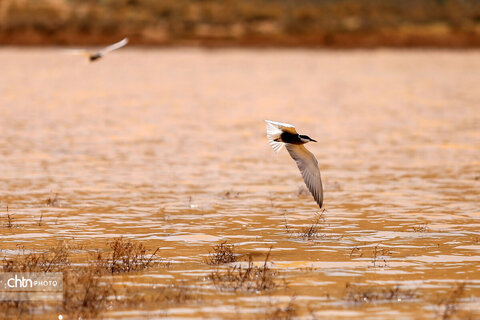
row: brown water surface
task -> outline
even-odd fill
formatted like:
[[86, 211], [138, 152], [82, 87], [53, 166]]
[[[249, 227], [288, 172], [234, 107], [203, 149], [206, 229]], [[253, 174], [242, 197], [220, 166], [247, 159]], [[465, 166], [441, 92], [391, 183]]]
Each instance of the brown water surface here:
[[[0, 49], [1, 72], [0, 81], [0, 249], [3, 257], [16, 254], [19, 245], [34, 251], [51, 247], [60, 240], [87, 244], [92, 248], [105, 248], [106, 240], [121, 236], [146, 243], [148, 249], [161, 248], [159, 255], [172, 266], [128, 276], [128, 285], [153, 287], [183, 281], [204, 297], [198, 302], [146, 310], [141, 307], [107, 311], [105, 318], [146, 318], [160, 315], [172, 318], [262, 318], [268, 305], [285, 304], [293, 297], [299, 317], [307, 319], [433, 319], [443, 312], [436, 302], [457, 283], [467, 283], [459, 308], [468, 315], [479, 316], [480, 292], [480, 51], [402, 51], [204, 50], [184, 49], [150, 50], [126, 48], [90, 65], [78, 56], [63, 55], [61, 49]], [[233, 243], [238, 253], [249, 254], [260, 264], [271, 247], [270, 265], [288, 285], [269, 292], [226, 292], [218, 290], [207, 277], [216, 268], [205, 264], [205, 259], [219, 241]], [[301, 231], [312, 224], [319, 209], [309, 195], [298, 195], [303, 182], [295, 164], [284, 149], [276, 156], [266, 141], [264, 119], [293, 123], [298, 131], [319, 141], [306, 146], [317, 156], [325, 186], [325, 211], [319, 221], [318, 235], [306, 240]], [[368, 286], [395, 286], [416, 291], [418, 296], [400, 301], [350, 302], [345, 293], [347, 283]], [[44, 200], [58, 192], [57, 206], [47, 207]], [[7, 204], [16, 228], [6, 228]], [[375, 248], [382, 253], [375, 259]]]

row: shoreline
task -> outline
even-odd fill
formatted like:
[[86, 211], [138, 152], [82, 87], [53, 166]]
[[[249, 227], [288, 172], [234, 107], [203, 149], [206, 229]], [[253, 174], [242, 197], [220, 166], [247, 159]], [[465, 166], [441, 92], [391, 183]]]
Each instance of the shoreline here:
[[70, 45], [74, 46], [103, 45], [128, 37], [133, 45], [217, 47], [270, 47], [274, 48], [293, 47], [316, 48], [366, 48], [387, 47], [480, 48], [480, 7], [460, 0], [438, 1], [402, 2], [392, 0], [379, 2], [371, 1], [359, 2], [352, 0], [316, 2], [301, 0], [294, 2], [257, 0], [235, 1], [226, 0], [222, 2], [191, 0], [180, 1], [168, 0], [159, 2], [139, 0], [88, 2], [76, 0], [56, 0], [34, 1], [9, 0], [0, 2], [0, 45]]
[[56, 35], [45, 35], [35, 32], [17, 32], [7, 35], [0, 33], [0, 46], [16, 46], [20, 47], [41, 46], [96, 46], [115, 42], [124, 37], [129, 37], [129, 45], [149, 47], [193, 47], [218, 49], [227, 48], [287, 49], [292, 48], [321, 49], [377, 49], [381, 48], [402, 49], [473, 49], [480, 48], [480, 34], [449, 34], [441, 36], [411, 35], [406, 36], [401, 34], [347, 34], [311, 36], [260, 37], [247, 37], [240, 39], [224, 39], [195, 37], [154, 40], [131, 34], [91, 35], [72, 33], [64, 33]]

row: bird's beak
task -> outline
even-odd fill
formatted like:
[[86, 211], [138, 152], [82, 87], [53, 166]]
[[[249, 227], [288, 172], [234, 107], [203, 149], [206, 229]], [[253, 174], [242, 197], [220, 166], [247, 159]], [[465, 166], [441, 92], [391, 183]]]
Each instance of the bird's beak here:
[[318, 142], [315, 140], [310, 138], [311, 141], [314, 142]]

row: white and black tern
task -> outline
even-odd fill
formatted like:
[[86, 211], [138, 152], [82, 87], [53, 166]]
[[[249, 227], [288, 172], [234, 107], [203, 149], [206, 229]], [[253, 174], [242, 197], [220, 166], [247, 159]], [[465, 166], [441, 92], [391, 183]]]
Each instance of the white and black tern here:
[[125, 46], [128, 42], [128, 38], [125, 38], [120, 41], [101, 49], [100, 50], [96, 52], [92, 52], [85, 50], [81, 49], [77, 50], [71, 50], [67, 51], [67, 53], [87, 56], [90, 62], [93, 62], [101, 58], [106, 54], [114, 50], [116, 50]]
[[298, 134], [294, 126], [289, 124], [265, 120], [267, 124], [267, 137], [270, 144], [275, 152], [279, 152], [284, 145], [292, 158], [296, 163], [301, 173], [305, 183], [320, 208], [322, 208], [323, 202], [323, 190], [320, 172], [317, 160], [313, 154], [306, 149], [303, 145], [311, 141], [318, 142], [306, 135]]

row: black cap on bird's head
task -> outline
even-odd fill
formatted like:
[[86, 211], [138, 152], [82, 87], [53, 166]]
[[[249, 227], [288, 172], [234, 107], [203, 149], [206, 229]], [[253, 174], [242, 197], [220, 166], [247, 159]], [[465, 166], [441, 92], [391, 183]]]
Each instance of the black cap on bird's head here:
[[312, 141], [313, 142], [317, 142], [317, 141], [313, 139], [306, 135], [299, 135], [300, 139], [305, 143]]

